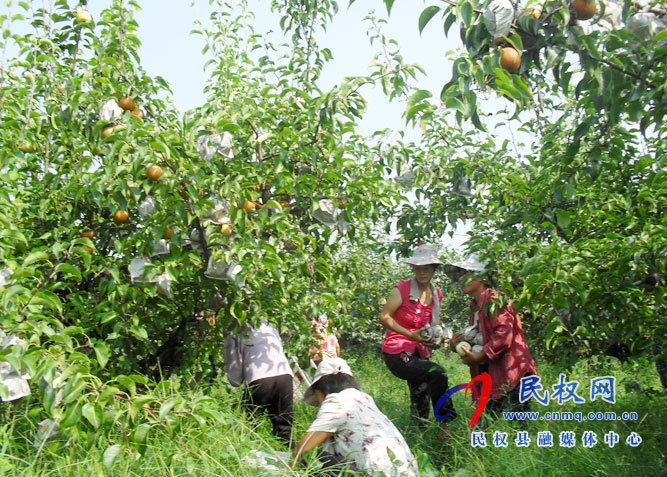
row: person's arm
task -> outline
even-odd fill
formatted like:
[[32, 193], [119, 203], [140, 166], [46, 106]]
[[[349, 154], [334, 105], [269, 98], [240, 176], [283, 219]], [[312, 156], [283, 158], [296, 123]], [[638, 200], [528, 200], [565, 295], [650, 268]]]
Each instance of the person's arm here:
[[318, 431], [313, 431], [309, 432], [306, 432], [300, 440], [292, 452], [292, 461], [298, 461], [306, 453], [310, 452], [315, 447], [317, 447], [326, 441], [333, 434], [332, 432]]
[[484, 346], [484, 351], [490, 360], [497, 359], [507, 351], [514, 341], [514, 334], [513, 332], [515, 320], [515, 309], [511, 306], [504, 306], [499, 312], [497, 316], [492, 318], [493, 322], [493, 328]]
[[504, 306], [499, 312], [497, 316], [491, 318], [494, 326], [481, 352], [475, 353], [467, 351], [465, 356], [461, 358], [467, 365], [481, 363], [484, 359], [493, 360], [497, 359], [504, 354], [511, 345], [514, 338], [513, 331], [513, 327], [515, 319], [515, 312], [513, 308], [509, 306]]
[[223, 349], [224, 369], [229, 381], [232, 386], [240, 386], [244, 381], [243, 354], [241, 348], [240, 338], [236, 335], [228, 334], [224, 340]]
[[465, 355], [460, 358], [465, 364], [469, 366], [482, 363], [486, 361], [488, 357], [483, 350], [477, 353], [475, 353], [464, 348]]
[[420, 330], [410, 331], [396, 322], [393, 317], [394, 312], [399, 308], [403, 301], [400, 292], [398, 288], [394, 288], [390, 294], [390, 295], [380, 314], [380, 322], [383, 326], [412, 340], [421, 343], [425, 343], [429, 342], [431, 338], [423, 338], [420, 334], [421, 328]]

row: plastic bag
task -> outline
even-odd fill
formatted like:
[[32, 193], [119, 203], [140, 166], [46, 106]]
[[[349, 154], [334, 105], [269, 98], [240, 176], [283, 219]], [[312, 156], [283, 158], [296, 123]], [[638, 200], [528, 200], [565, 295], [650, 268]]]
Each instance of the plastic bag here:
[[602, 17], [599, 22], [600, 25], [608, 29], [616, 29], [620, 24], [622, 20], [621, 16], [622, 14], [623, 7], [620, 3], [615, 0], [606, 0], [602, 2], [604, 5], [604, 13]]
[[144, 276], [146, 272], [146, 266], [151, 264], [150, 260], [146, 257], [136, 257], [131, 260], [128, 267], [132, 283], [141, 283], [148, 282]]
[[60, 433], [59, 431], [58, 424], [54, 421], [50, 419], [43, 419], [38, 425], [38, 429], [37, 433], [33, 442], [33, 447], [38, 448], [42, 447], [47, 440], [52, 439], [58, 437]]
[[492, 36], [494, 40], [505, 37], [509, 34], [514, 17], [515, 12], [512, 3], [508, 0], [493, 0], [485, 10], [482, 15], [484, 24], [486, 28]]
[[227, 281], [235, 281], [238, 275], [242, 271], [242, 267], [235, 261], [231, 261], [229, 264], [223, 260], [220, 260], [213, 262], [213, 257], [210, 257], [205, 275], [206, 277], [218, 280]]
[[[202, 252], [203, 248], [201, 244], [201, 237], [199, 231], [199, 229], [195, 227], [190, 231], [189, 238], [185, 238], [183, 241], [183, 245], [189, 245], [195, 250]], [[204, 236], [204, 240], [208, 240], [208, 234], [205, 228], [203, 231]]]
[[[7, 387], [7, 398], [0, 396], [0, 401], [13, 401], [32, 394], [31, 393], [28, 381], [31, 376], [26, 373], [22, 374], [21, 371], [16, 369], [8, 362], [0, 361], [0, 383]], [[0, 350], [13, 346], [23, 347], [26, 342], [13, 334], [8, 336], [0, 329]]]
[[406, 188], [411, 188], [413, 185], [417, 176], [418, 170], [414, 169], [398, 176], [394, 180], [401, 185]]
[[249, 455], [243, 457], [242, 461], [249, 466], [255, 468], [259, 468], [271, 471], [277, 471], [282, 474], [285, 470], [289, 468], [289, 464], [291, 456], [290, 452], [273, 451], [269, 453], [261, 450], [252, 450]]
[[233, 144], [233, 136], [228, 132], [224, 132], [222, 137], [218, 134], [206, 134], [199, 137], [197, 143], [197, 147], [201, 160], [210, 161], [213, 157], [218, 152], [224, 156], [232, 159], [234, 155], [232, 148]]
[[333, 227], [337, 225], [337, 219], [338, 211], [332, 199], [322, 199], [314, 205], [314, 208], [312, 213], [313, 217], [322, 223], [330, 227]]
[[656, 16], [649, 12], [640, 12], [632, 15], [628, 18], [626, 25], [628, 30], [634, 34], [644, 42], [647, 43], [651, 42], [658, 33], [666, 29], [666, 25]]
[[151, 215], [156, 209], [156, 202], [152, 196], [148, 195], [138, 206], [139, 215], [144, 219]]
[[111, 99], [102, 106], [100, 113], [100, 118], [105, 121], [113, 122], [121, 118], [123, 111], [120, 107], [115, 99]]
[[15, 281], [10, 279], [13, 273], [13, 271], [7, 267], [2, 268], [4, 269], [0, 269], [0, 287], [5, 286], [11, 285], [16, 282]]
[[172, 281], [168, 274], [165, 272], [151, 280], [157, 284], [158, 292], [165, 296], [169, 298], [173, 298], [173, 294], [171, 288]]
[[218, 224], [230, 224], [231, 222], [229, 208], [229, 203], [227, 200], [223, 200], [216, 198], [213, 199], [214, 209], [205, 210], [201, 217], [213, 223]]
[[169, 242], [165, 239], [161, 239], [153, 243], [153, 252], [149, 256], [152, 257], [171, 253], [170, 252]]
[[426, 345], [430, 348], [434, 348], [438, 347], [442, 345], [447, 345], [453, 334], [451, 330], [443, 325], [433, 325], [429, 323], [421, 330], [420, 335], [424, 338], [432, 338]]
[[348, 231], [351, 224], [344, 219], [342, 215], [338, 216], [337, 227], [338, 232], [342, 235], [346, 235]]

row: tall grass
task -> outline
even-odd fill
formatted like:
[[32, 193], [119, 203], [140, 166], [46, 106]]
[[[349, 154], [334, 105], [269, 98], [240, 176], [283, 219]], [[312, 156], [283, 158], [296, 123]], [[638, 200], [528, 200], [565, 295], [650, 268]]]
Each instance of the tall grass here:
[[[664, 429], [667, 403], [654, 367], [648, 364], [622, 367], [616, 359], [601, 359], [586, 363], [582, 362], [570, 371], [558, 369], [546, 363], [537, 363], [543, 387], [551, 392], [551, 386], [558, 383], [560, 373], [566, 373], [566, 381], [578, 381], [577, 394], [586, 400], [584, 404], [564, 403], [560, 405], [552, 399], [546, 407], [533, 402], [531, 410], [543, 413], [547, 411], [581, 411], [584, 416], [591, 412], [637, 412], [637, 421], [530, 421], [525, 429], [531, 441], [528, 448], [516, 446], [515, 441], [518, 432], [523, 430], [518, 423], [484, 417], [486, 447], [473, 447], [471, 443], [471, 429], [467, 426], [474, 410], [470, 405], [470, 394], [466, 403], [463, 399], [463, 391], [452, 397], [460, 417], [448, 425], [453, 435], [450, 442], [443, 444], [436, 440], [439, 429], [434, 425], [422, 432], [410, 419], [408, 389], [404, 382], [392, 376], [383, 364], [378, 350], [352, 354], [352, 369], [356, 370], [363, 389], [374, 397], [379, 408], [394, 420], [416, 454], [426, 454], [431, 465], [422, 465], [422, 472], [426, 475], [493, 476], [619, 476], [664, 475], [667, 471], [664, 460], [667, 447]], [[437, 350], [433, 359], [447, 369], [450, 386], [469, 381], [468, 369], [455, 354]], [[599, 376], [616, 376], [616, 405], [597, 400], [589, 402], [590, 379]], [[560, 447], [559, 439], [561, 431], [575, 431], [576, 443], [573, 448]], [[553, 436], [553, 447], [537, 447], [537, 433], [541, 431], [550, 431]], [[508, 433], [508, 447], [495, 447], [492, 440], [495, 431]], [[585, 431], [594, 431], [597, 436], [597, 444], [591, 448], [583, 447], [582, 436]], [[611, 449], [604, 441], [604, 437], [610, 430], [619, 434], [619, 442]], [[626, 439], [634, 430], [643, 440], [637, 448], [626, 445]]]
[[[423, 431], [409, 416], [410, 403], [406, 383], [394, 377], [386, 368], [377, 349], [343, 349], [343, 353], [364, 390], [373, 396], [379, 408], [393, 420], [418, 458], [423, 476], [455, 475], [459, 477], [474, 476], [626, 476], [659, 475], [665, 472], [665, 398], [652, 366], [622, 367], [615, 361], [600, 360], [592, 363], [582, 363], [566, 373], [568, 381], [577, 380], [581, 383], [578, 392], [587, 402], [580, 405], [550, 403], [546, 408], [534, 403], [532, 411], [591, 411], [638, 412], [638, 421], [589, 421], [585, 422], [543, 421], [530, 422], [527, 429], [531, 442], [528, 448], [519, 448], [513, 443], [520, 426], [498, 419], [486, 419], [486, 448], [471, 447], [471, 430], [466, 426], [474, 410], [464, 400], [461, 392], [453, 397], [460, 417], [450, 425], [452, 440], [444, 444], [437, 441], [439, 429], [435, 422]], [[202, 394], [213, 396], [225, 423], [202, 428], [194, 421], [185, 423], [172, 433], [158, 426], [152, 428], [146, 446], [139, 449], [132, 447], [121, 431], [108, 434], [82, 432], [78, 438], [49, 440], [40, 448], [33, 447], [35, 424], [42, 418], [26, 404], [0, 403], [0, 475], [17, 476], [186, 476], [316, 475], [316, 463], [273, 474], [249, 467], [242, 459], [254, 450], [286, 450], [272, 435], [268, 419], [251, 420], [242, 412], [239, 401], [240, 393], [221, 380], [209, 388], [185, 391], [193, 399]], [[589, 378], [610, 375], [617, 377], [615, 406], [600, 401], [588, 402]], [[446, 367], [452, 386], [469, 380], [467, 369], [454, 354], [437, 351], [433, 359]], [[299, 439], [315, 416], [316, 410], [301, 401], [295, 403], [294, 437]], [[558, 381], [560, 370], [543, 363], [537, 363], [543, 384], [548, 389]], [[121, 444], [121, 450], [110, 468], [103, 466], [103, 453], [112, 444]], [[560, 431], [576, 431], [577, 442], [574, 448], [559, 447]], [[536, 447], [538, 431], [552, 431], [554, 447]], [[508, 448], [494, 447], [492, 440], [493, 431], [508, 432]], [[584, 430], [597, 433], [598, 445], [586, 449], [580, 441]], [[618, 433], [621, 441], [612, 448], [603, 442], [604, 435], [610, 431]], [[643, 440], [637, 448], [629, 447], [624, 440], [634, 430]]]

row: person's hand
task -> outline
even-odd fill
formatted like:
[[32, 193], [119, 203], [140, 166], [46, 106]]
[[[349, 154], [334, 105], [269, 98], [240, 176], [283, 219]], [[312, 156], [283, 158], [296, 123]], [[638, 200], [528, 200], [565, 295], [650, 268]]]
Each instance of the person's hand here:
[[423, 331], [425, 327], [422, 328], [411, 332], [409, 338], [419, 343], [423, 344], [427, 344], [431, 341], [432, 337], [430, 336], [426, 338], [421, 335], [422, 329]]
[[485, 353], [481, 351], [477, 353], [472, 352], [464, 348], [465, 355], [461, 358], [464, 363], [469, 366], [476, 365], [480, 363], [487, 357]]
[[453, 334], [453, 335], [449, 342], [450, 349], [452, 352], [456, 352], [456, 347], [458, 343], [462, 340], [463, 334], [462, 332], [460, 332]]

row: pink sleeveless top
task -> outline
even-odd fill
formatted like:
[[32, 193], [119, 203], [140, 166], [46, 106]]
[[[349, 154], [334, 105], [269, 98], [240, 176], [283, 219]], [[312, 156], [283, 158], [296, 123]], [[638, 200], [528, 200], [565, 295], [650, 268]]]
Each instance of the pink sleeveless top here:
[[[411, 280], [402, 280], [397, 283], [396, 287], [400, 291], [402, 299], [402, 303], [393, 314], [393, 318], [397, 323], [410, 331], [414, 331], [423, 327], [430, 322], [432, 313], [432, 303], [425, 305], [418, 301], [410, 301], [409, 297], [410, 291]], [[421, 358], [426, 358], [430, 357], [430, 351], [423, 345], [387, 328], [384, 343], [383, 341], [382, 352], [390, 354], [397, 354], [406, 351], [413, 353], [417, 350]], [[442, 292], [436, 287], [438, 299], [442, 300]]]

